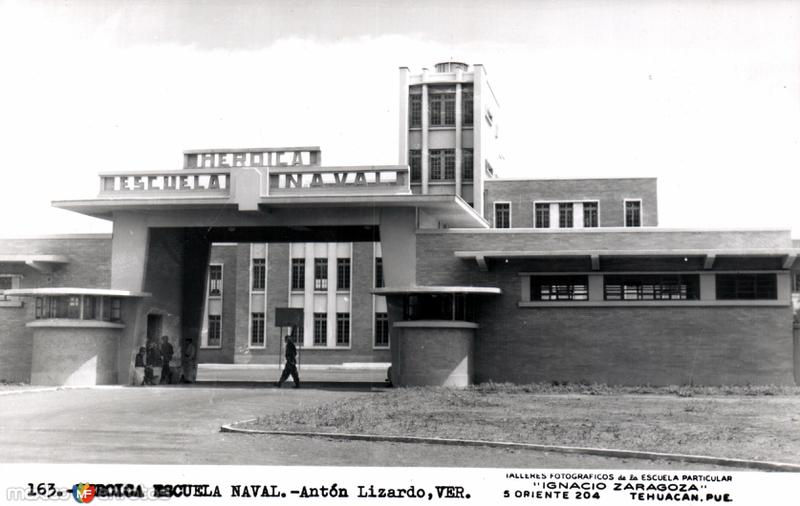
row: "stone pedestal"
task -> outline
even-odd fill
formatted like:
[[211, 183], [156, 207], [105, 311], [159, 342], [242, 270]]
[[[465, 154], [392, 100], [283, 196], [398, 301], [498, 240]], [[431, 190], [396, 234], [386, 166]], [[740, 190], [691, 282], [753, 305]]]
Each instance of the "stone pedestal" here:
[[392, 358], [392, 381], [395, 386], [441, 386], [466, 387], [472, 383], [474, 334], [478, 324], [460, 321], [404, 321], [395, 323], [393, 327]]

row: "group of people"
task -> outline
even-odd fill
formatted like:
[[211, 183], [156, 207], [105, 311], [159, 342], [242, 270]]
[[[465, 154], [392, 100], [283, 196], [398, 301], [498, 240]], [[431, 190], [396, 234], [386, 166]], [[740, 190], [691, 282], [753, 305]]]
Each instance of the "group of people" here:
[[[135, 367], [143, 369], [143, 378], [137, 380], [137, 384], [147, 385], [164, 384], [173, 384], [173, 376], [170, 364], [174, 356], [174, 348], [170, 342], [168, 336], [162, 336], [160, 345], [154, 341], [147, 347], [141, 347], [135, 359]], [[300, 388], [300, 383], [297, 365], [297, 348], [288, 334], [285, 338], [285, 366], [276, 385], [279, 389], [290, 375], [294, 383], [294, 388]], [[187, 339], [183, 348], [181, 383], [192, 383], [194, 378], [194, 362], [196, 350], [191, 339]], [[161, 367], [160, 379], [156, 382], [154, 367]]]
[[[148, 346], [140, 348], [135, 360], [135, 367], [143, 369], [143, 376], [141, 380], [141, 385], [170, 384], [174, 382], [174, 378], [171, 363], [175, 353], [173, 345], [169, 342], [169, 337], [165, 335], [161, 339], [160, 344], [155, 341], [151, 342]], [[180, 377], [180, 383], [192, 383], [194, 378], [194, 368], [195, 348], [191, 339], [187, 339], [183, 347], [183, 355], [181, 361], [182, 373]], [[154, 368], [160, 367], [160, 378], [156, 380]]]

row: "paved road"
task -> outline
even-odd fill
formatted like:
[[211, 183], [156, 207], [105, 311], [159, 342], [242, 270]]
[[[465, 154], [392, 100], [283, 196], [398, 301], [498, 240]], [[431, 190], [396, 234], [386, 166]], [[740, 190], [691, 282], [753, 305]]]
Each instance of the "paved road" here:
[[[421, 466], [535, 468], [657, 469], [682, 469], [688, 466], [669, 462], [655, 462], [528, 451], [379, 442], [356, 442], [294, 437], [219, 433], [219, 425], [268, 413], [318, 405], [338, 399], [372, 394], [368, 391], [310, 389], [166, 387], [147, 388], [117, 388], [24, 393], [0, 396], [0, 462], [186, 464], [336, 465], [363, 466]], [[691, 469], [716, 469], [712, 466], [692, 465]]]

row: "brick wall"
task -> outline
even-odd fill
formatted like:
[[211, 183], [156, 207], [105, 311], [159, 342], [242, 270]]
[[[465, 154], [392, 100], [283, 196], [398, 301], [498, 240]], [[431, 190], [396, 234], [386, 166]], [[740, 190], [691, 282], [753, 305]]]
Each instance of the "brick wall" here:
[[512, 227], [533, 227], [533, 201], [568, 201], [591, 200], [599, 201], [599, 226], [604, 227], [617, 227], [624, 226], [624, 215], [623, 211], [624, 199], [642, 199], [642, 226], [657, 226], [658, 222], [657, 183], [655, 178], [624, 178], [620, 179], [526, 180], [486, 180], [485, 185], [484, 215], [490, 222], [494, 218], [493, 202], [498, 201], [511, 202], [512, 220]]
[[223, 265], [222, 345], [221, 349], [205, 348], [198, 348], [198, 363], [233, 363], [236, 340], [237, 323], [236, 318], [236, 294], [238, 273], [237, 252], [238, 246], [212, 246], [210, 263]]
[[[493, 264], [489, 272], [480, 272], [475, 262], [454, 258], [453, 250], [472, 249], [481, 244], [472, 234], [444, 234], [418, 234], [418, 263], [417, 280], [420, 285], [470, 285], [499, 287], [504, 292], [499, 296], [482, 296], [479, 302], [479, 324], [475, 348], [475, 380], [480, 381], [509, 381], [521, 383], [537, 381], [593, 381], [617, 384], [765, 384], [770, 383], [789, 384], [793, 383], [792, 307], [665, 307], [519, 308], [521, 281], [519, 272], [537, 270], [533, 260], [512, 260]], [[482, 246], [486, 248], [519, 248], [512, 234], [486, 234]], [[503, 237], [489, 245], [485, 238]], [[714, 241], [714, 234], [709, 234], [706, 240]]]
[[[43, 274], [32, 268], [20, 263], [0, 263], [0, 274], [21, 274], [20, 288], [65, 287], [109, 288], [110, 279], [111, 235], [104, 235], [85, 236], [19, 239], [0, 239], [0, 255], [65, 255], [71, 260], [69, 264], [57, 266], [51, 274]], [[0, 380], [27, 382], [31, 380], [31, 372], [33, 341], [33, 331], [24, 325], [35, 319], [34, 306], [30, 298], [24, 298], [22, 307], [0, 307]]]
[[120, 329], [98, 328], [83, 328], [48, 327], [34, 329], [32, 373], [31, 385], [105, 385], [117, 383], [117, 346], [120, 336]]

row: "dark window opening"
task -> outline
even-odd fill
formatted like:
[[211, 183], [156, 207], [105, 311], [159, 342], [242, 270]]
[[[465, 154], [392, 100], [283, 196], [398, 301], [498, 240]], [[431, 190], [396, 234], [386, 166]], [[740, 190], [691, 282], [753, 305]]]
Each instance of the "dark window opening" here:
[[550, 204], [546, 203], [536, 203], [535, 206], [535, 228], [549, 228], [550, 224]]
[[327, 313], [314, 313], [314, 325], [313, 344], [316, 346], [325, 346], [327, 343]]
[[350, 346], [350, 313], [337, 313], [336, 346]]
[[583, 226], [589, 228], [599, 227], [598, 226], [599, 221], [598, 216], [598, 202], [583, 202]]
[[222, 296], [222, 265], [209, 265], [209, 296]]
[[303, 291], [305, 287], [305, 259], [299, 258], [292, 259], [291, 274], [291, 290], [296, 291]]
[[341, 291], [350, 290], [351, 266], [351, 260], [348, 258], [339, 258], [337, 261], [337, 290]]
[[510, 228], [510, 203], [495, 203], [495, 228]]
[[625, 227], [641, 227], [641, 201], [625, 201]]
[[773, 273], [753, 273], [751, 274], [716, 274], [716, 298], [720, 300], [777, 300], [777, 275]]
[[404, 321], [433, 320], [460, 321], [469, 321], [474, 322], [476, 318], [476, 306], [474, 297], [467, 294], [412, 294], [404, 296]]
[[389, 326], [388, 313], [375, 313], [375, 326], [374, 347], [389, 347]]
[[315, 259], [314, 271], [315, 273], [314, 285], [314, 289], [318, 291], [322, 291], [327, 290], [328, 284], [328, 263], [327, 259]]
[[375, 288], [381, 288], [385, 287], [382, 259], [381, 257], [375, 257]]
[[266, 277], [266, 266], [265, 259], [261, 258], [257, 258], [252, 260], [252, 289], [255, 291], [262, 291], [265, 289]]

